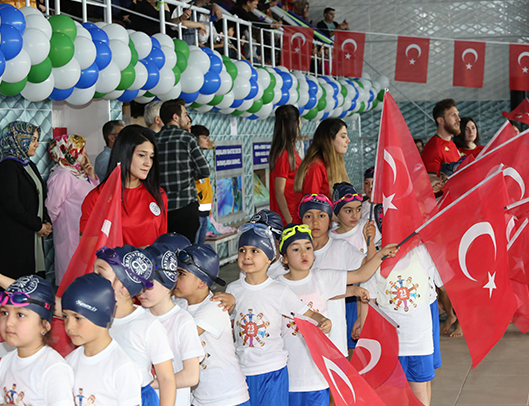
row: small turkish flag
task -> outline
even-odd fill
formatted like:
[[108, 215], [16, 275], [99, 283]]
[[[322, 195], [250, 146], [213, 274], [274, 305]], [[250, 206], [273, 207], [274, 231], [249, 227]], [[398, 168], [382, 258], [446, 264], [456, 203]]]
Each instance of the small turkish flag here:
[[[516, 131], [510, 122], [506, 121], [504, 124], [487, 144], [480, 152], [476, 158], [478, 159], [488, 152], [494, 149], [517, 135]], [[508, 113], [502, 113], [504, 116]]]
[[427, 81], [429, 50], [429, 38], [406, 37], [399, 36], [398, 39], [395, 76], [395, 80], [398, 81], [420, 83], [426, 83]]
[[529, 125], [529, 100], [525, 99], [510, 113], [503, 112], [502, 115], [508, 119], [511, 120], [515, 121], [519, 121]]
[[457, 86], [479, 88], [483, 88], [485, 59], [485, 54], [486, 42], [455, 41], [454, 46], [454, 61], [453, 82], [453, 86]]
[[510, 90], [529, 91], [529, 45], [512, 44], [510, 45], [509, 60], [510, 79], [509, 84]]
[[361, 77], [362, 75], [365, 41], [365, 33], [361, 33], [346, 31], [335, 31], [334, 42], [332, 74], [337, 76], [356, 77]]
[[284, 27], [282, 54], [281, 59], [281, 64], [289, 70], [294, 70], [309, 71], [311, 59], [313, 42], [313, 37], [314, 29], [302, 27], [292, 27], [288, 26]]
[[[417, 230], [430, 254], [438, 270], [462, 327], [472, 360], [474, 369], [492, 348], [502, 337], [518, 306], [509, 279], [509, 268], [504, 208], [508, 200], [506, 187], [502, 171], [498, 171], [474, 187]], [[483, 334], [483, 327], [487, 325], [487, 333]]]

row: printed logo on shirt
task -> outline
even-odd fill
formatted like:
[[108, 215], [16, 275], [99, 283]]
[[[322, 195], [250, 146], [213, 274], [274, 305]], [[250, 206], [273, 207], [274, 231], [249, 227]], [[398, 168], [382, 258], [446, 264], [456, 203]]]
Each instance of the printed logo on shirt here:
[[200, 362], [200, 366], [202, 369], [203, 370], [207, 369], [208, 364], [207, 366], [206, 360], [210, 358], [211, 355], [206, 351], [206, 343], [205, 341], [201, 341], [201, 345], [203, 346], [204, 350], [204, 357]]
[[7, 387], [3, 387], [4, 397], [5, 403], [8, 404], [21, 404], [20, 402], [23, 400], [24, 396], [24, 392], [22, 391], [18, 391], [17, 384], [13, 382], [11, 389], [7, 389]]
[[163, 271], [163, 272], [168, 279], [172, 282], [177, 282], [177, 260], [176, 253], [172, 251], [166, 251], [161, 260], [162, 268], [171, 271], [175, 272], [171, 272]]
[[149, 207], [151, 211], [155, 216], [159, 216], [161, 214], [161, 210], [159, 206], [155, 202], [151, 202], [149, 206]]
[[250, 347], [254, 347], [257, 345], [264, 346], [265, 344], [264, 339], [269, 336], [267, 329], [270, 323], [264, 319], [263, 313], [255, 314], [252, 309], [249, 309], [247, 314], [240, 313], [240, 320], [236, 323], [239, 328], [239, 335], [243, 340], [243, 345], [247, 345]]
[[95, 402], [96, 398], [93, 394], [89, 396], [88, 397], [83, 394], [83, 389], [79, 387], [78, 394], [74, 396], [75, 404], [75, 406], [96, 406]]
[[[286, 325], [287, 329], [292, 329], [292, 335], [295, 336], [298, 334], [299, 330], [293, 318], [288, 316], [282, 315], [285, 320], [286, 318]], [[307, 306], [313, 311], [317, 313], [319, 313], [319, 309], [313, 309], [313, 301], [309, 302]]]
[[10, 285], [10, 291], [16, 292], [20, 292], [28, 294], [32, 293], [37, 289], [39, 282], [38, 278], [34, 276], [30, 275], [31, 276], [25, 276], [18, 279]]
[[416, 308], [417, 306], [416, 302], [419, 297], [418, 291], [419, 285], [413, 283], [412, 277], [408, 277], [406, 280], [399, 274], [395, 282], [389, 281], [390, 287], [385, 293], [391, 296], [389, 303], [395, 306], [394, 310], [402, 309], [406, 312], [410, 311], [410, 307]]
[[443, 147], [445, 148], [445, 151], [450, 151], [450, 150], [447, 146]]
[[[139, 251], [133, 251], [126, 254], [123, 258], [123, 265], [130, 269], [136, 274], [148, 280], [152, 274], [153, 265], [150, 259], [146, 255]], [[135, 283], [142, 283], [142, 281], [138, 278], [128, 272], [127, 273], [127, 277]]]

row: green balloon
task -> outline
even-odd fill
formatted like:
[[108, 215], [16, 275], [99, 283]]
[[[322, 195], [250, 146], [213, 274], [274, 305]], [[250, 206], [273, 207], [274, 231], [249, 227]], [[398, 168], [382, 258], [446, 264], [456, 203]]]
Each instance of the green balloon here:
[[100, 99], [104, 97], [105, 95], [106, 97], [106, 93], [103, 93], [95, 92], [94, 97], [96, 99]]
[[233, 116], [239, 116], [244, 113], [244, 111], [236, 110], [235, 110], [230, 114]]
[[316, 118], [316, 117], [318, 113], [318, 109], [319, 108], [315, 107], [311, 109], [303, 116], [303, 117], [308, 120], [312, 120], [312, 119]]
[[116, 89], [117, 90], [125, 90], [129, 88], [134, 83], [135, 79], [135, 70], [133, 65], [129, 64], [125, 69], [121, 71], [121, 79], [119, 84]]
[[201, 107], [203, 105], [196, 102], [192, 102], [192, 105], [191, 103], [190, 107], [195, 108]]
[[385, 94], [385, 90], [383, 89], [381, 90], [380, 90], [377, 96], [377, 99], [381, 102], [383, 101]]
[[145, 91], [144, 97], [155, 97], [155, 95], [147, 91], [146, 93]]
[[273, 100], [274, 96], [274, 92], [273, 87], [268, 87], [263, 93], [262, 99], [263, 103], [263, 104], [267, 104], [271, 102]]
[[133, 66], [135, 66], [139, 60], [137, 51], [131, 39], [129, 42], [129, 47], [131, 51], [131, 60], [130, 64]]
[[270, 82], [269, 88], [274, 88], [276, 84], [276, 80], [274, 75], [269, 72], [268, 72], [270, 76], [271, 81]]
[[372, 109], [375, 109], [379, 103], [379, 100], [376, 98], [375, 98], [372, 103]]
[[63, 14], [55, 15], [49, 18], [48, 20], [52, 28], [52, 32], [54, 33], [56, 32], [66, 34], [73, 42], [76, 38], [77, 34], [77, 28], [73, 20], [69, 17]]
[[360, 82], [362, 81], [357, 81], [359, 80], [355, 81], [357, 85], [358, 84], [362, 89], [364, 89], [364, 85]]
[[318, 111], [320, 111], [324, 110], [327, 104], [326, 99], [326, 98], [322, 96], [319, 100], [318, 103], [316, 107]]
[[251, 113], [256, 113], [262, 108], [263, 104], [262, 98], [261, 100], [255, 100], [253, 104], [247, 111]]
[[361, 102], [361, 104], [359, 110], [358, 109], [357, 113], [362, 113], [365, 109], [366, 107], [365, 102]]
[[237, 77], [238, 73], [238, 70], [235, 64], [230, 60], [228, 63], [225, 62], [226, 69], [232, 78], [232, 79], [234, 82]]
[[184, 41], [180, 39], [173, 39], [175, 52], [179, 52], [183, 54], [185, 56], [186, 60], [188, 59], [190, 54], [190, 50], [188, 44]]
[[14, 96], [20, 93], [24, 88], [28, 80], [27, 77], [18, 82], [11, 83], [3, 81], [0, 84], [0, 94], [4, 95], [5, 96]]
[[325, 99], [326, 99], [327, 94], [325, 89], [322, 87], [321, 86], [322, 91], [322, 95], [321, 97]]
[[51, 61], [54, 68], [61, 67], [65, 65], [70, 62], [74, 55], [74, 44], [70, 37], [65, 34], [58, 32], [54, 32], [50, 40], [50, 50], [49, 57]]
[[341, 89], [340, 90], [341, 93], [344, 98], [346, 98], [348, 93], [346, 87], [341, 84], [340, 85]]
[[47, 79], [51, 75], [52, 71], [52, 61], [47, 57], [44, 61], [39, 64], [33, 65], [32, 64], [31, 69], [28, 75], [28, 81], [32, 83], [41, 83]]
[[180, 80], [181, 74], [181, 70], [177, 67], [179, 66], [175, 66], [172, 70], [173, 70], [175, 78], [175, 86]]
[[223, 95], [215, 95], [213, 99], [208, 103], [207, 104], [211, 106], [215, 106], [222, 102], [222, 101], [224, 97]]
[[188, 62], [187, 58], [182, 52], [178, 51], [176, 51], [177, 59], [176, 66], [179, 68], [180, 72], [184, 72], [187, 67]]

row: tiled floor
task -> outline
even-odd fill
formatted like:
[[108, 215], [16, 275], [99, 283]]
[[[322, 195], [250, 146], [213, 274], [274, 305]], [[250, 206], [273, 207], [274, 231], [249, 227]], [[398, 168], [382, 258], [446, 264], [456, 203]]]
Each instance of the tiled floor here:
[[[436, 377], [432, 384], [432, 406], [468, 406], [472, 405], [491, 406], [529, 406], [529, 337], [522, 335], [516, 327], [511, 324], [502, 339], [476, 368], [472, 370], [471, 359], [464, 338], [450, 338], [446, 336], [441, 336], [442, 367], [436, 371]], [[228, 283], [239, 277], [239, 270], [236, 264], [228, 264], [221, 268], [221, 276]], [[483, 334], [487, 334], [487, 326], [483, 326]]]

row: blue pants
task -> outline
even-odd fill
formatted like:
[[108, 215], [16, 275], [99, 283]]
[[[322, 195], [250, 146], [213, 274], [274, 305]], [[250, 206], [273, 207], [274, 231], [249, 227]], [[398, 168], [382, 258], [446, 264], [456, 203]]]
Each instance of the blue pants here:
[[413, 382], [427, 382], [432, 380], [435, 376], [434, 361], [434, 357], [432, 353], [428, 355], [418, 356], [399, 356], [398, 358], [406, 375], [408, 381]]
[[434, 358], [434, 368], [437, 369], [442, 366], [440, 344], [440, 332], [439, 311], [438, 302], [436, 301], [430, 305], [430, 307], [432, 318], [432, 330], [433, 336], [434, 354], [433, 352]]
[[144, 386], [146, 387], [142, 387], [141, 392], [142, 402], [142, 406], [159, 406], [160, 402], [159, 398], [157, 394], [153, 388], [149, 385]]
[[289, 406], [328, 406], [330, 402], [330, 389], [329, 388], [317, 391], [299, 392], [289, 392]]
[[205, 243], [206, 235], [208, 227], [208, 216], [199, 216], [200, 226], [197, 232], [195, 240], [195, 244], [203, 244]]
[[[252, 406], [249, 400], [241, 404], [235, 406]], [[195, 405], [190, 405], [193, 406]]]
[[357, 340], [352, 340], [351, 336], [353, 325], [357, 319], [357, 304], [356, 297], [348, 297], [344, 300], [346, 300], [346, 314], [347, 332], [347, 336], [348, 348], [355, 348], [356, 346]]
[[286, 366], [282, 368], [282, 369], [263, 374], [246, 377], [250, 399], [251, 406], [284, 406], [289, 404], [289, 390], [288, 371]]

